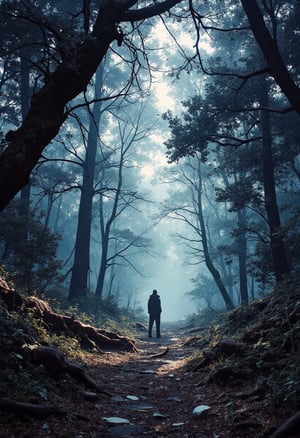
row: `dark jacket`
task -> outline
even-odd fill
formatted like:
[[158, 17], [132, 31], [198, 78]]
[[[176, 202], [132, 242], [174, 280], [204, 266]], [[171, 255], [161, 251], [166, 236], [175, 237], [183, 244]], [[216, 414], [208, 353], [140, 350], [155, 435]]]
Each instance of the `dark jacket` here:
[[160, 315], [161, 311], [162, 311], [161, 306], [160, 296], [156, 294], [157, 295], [154, 294], [150, 295], [148, 302], [148, 313], [152, 315]]

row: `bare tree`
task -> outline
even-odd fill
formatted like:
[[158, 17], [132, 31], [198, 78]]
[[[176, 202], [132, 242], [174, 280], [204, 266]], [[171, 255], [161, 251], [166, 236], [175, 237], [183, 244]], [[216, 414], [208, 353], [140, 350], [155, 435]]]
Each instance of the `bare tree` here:
[[[129, 251], [133, 249], [142, 252], [147, 250], [149, 245], [149, 241], [143, 237], [145, 230], [140, 234], [135, 234], [131, 229], [117, 230], [116, 223], [129, 208], [136, 208], [135, 205], [140, 200], [146, 201], [144, 197], [135, 190], [126, 189], [124, 171], [128, 165], [132, 166], [129, 159], [129, 155], [134, 144], [143, 140], [148, 134], [148, 128], [143, 129], [140, 125], [140, 121], [142, 114], [142, 109], [134, 121], [126, 120], [122, 123], [122, 121], [118, 120], [119, 133], [120, 139], [120, 145], [115, 152], [119, 158], [111, 157], [115, 159], [114, 163], [108, 163], [108, 172], [114, 171], [114, 174], [109, 183], [104, 176], [98, 191], [99, 193], [99, 210], [101, 242], [101, 254], [100, 258], [98, 279], [95, 293], [98, 298], [102, 297], [106, 277], [108, 270], [116, 264], [121, 262], [126, 264], [137, 270], [136, 266], [130, 261]], [[114, 186], [109, 187], [112, 183], [114, 180]], [[105, 203], [105, 198], [110, 201]]]
[[94, 179], [98, 141], [98, 131], [102, 111], [100, 98], [101, 96], [103, 81], [103, 67], [101, 66], [97, 69], [95, 83], [95, 100], [92, 112], [89, 112], [89, 128], [85, 160], [83, 164], [83, 172], [80, 201], [78, 215], [78, 222], [76, 236], [74, 255], [74, 259], [69, 290], [69, 299], [85, 296], [88, 288], [88, 274], [90, 267], [90, 247], [92, 216], [92, 210], [94, 191]]
[[203, 185], [201, 169], [201, 160], [199, 155], [195, 154], [194, 158], [188, 157], [179, 173], [178, 181], [186, 186], [189, 197], [185, 196], [185, 202], [177, 206], [166, 207], [163, 215], [169, 218], [177, 220], [187, 225], [192, 232], [191, 237], [184, 233], [183, 235], [178, 233], [178, 236], [186, 243], [189, 248], [190, 253], [198, 262], [204, 261], [207, 268], [212, 276], [219, 291], [228, 310], [233, 309], [234, 306], [231, 298], [225, 287], [220, 274], [214, 263], [212, 255], [212, 246], [209, 239], [203, 211], [203, 203], [202, 199]]
[[153, 17], [169, 10], [183, 0], [167, 0], [159, 2], [135, 10], [130, 8], [138, 4], [138, 0], [101, 0], [92, 31], [84, 37], [72, 42], [73, 47], [66, 41], [60, 41], [62, 50], [61, 59], [54, 71], [45, 77], [45, 84], [32, 98], [30, 108], [25, 119], [19, 129], [7, 132], [6, 139], [9, 145], [0, 157], [0, 210], [4, 208], [7, 204], [28, 182], [30, 173], [38, 161], [44, 149], [58, 133], [61, 126], [68, 116], [66, 105], [79, 94], [85, 91], [98, 66], [102, 61], [108, 50], [111, 43], [115, 40], [121, 45], [123, 35], [118, 25], [123, 22], [129, 22], [133, 23]]
[[[102, 61], [112, 43], [115, 39], [120, 47], [125, 37], [120, 26], [124, 23], [132, 24], [133, 30], [139, 33], [137, 23], [168, 11], [182, 2], [190, 8], [197, 35], [196, 46], [199, 42], [199, 29], [202, 24], [202, 18], [198, 5], [194, 8], [192, 0], [155, 0], [151, 3], [145, 2], [145, 7], [139, 7], [139, 0], [102, 0], [94, 15], [84, 8], [82, 27], [82, 33], [77, 32], [77, 37], [72, 39], [72, 45], [68, 40], [70, 36], [64, 37], [59, 28], [51, 27], [48, 21], [37, 23], [42, 28], [52, 32], [51, 38], [56, 41], [55, 54], [56, 67], [51, 71], [45, 72], [44, 85], [36, 92], [32, 98], [30, 107], [26, 117], [19, 128], [15, 131], [9, 131], [6, 136], [7, 147], [0, 157], [0, 212], [11, 199], [28, 183], [30, 174], [37, 163], [44, 149], [57, 134], [68, 115], [66, 108], [67, 104], [78, 95], [85, 91], [98, 66]], [[262, 70], [269, 73], [273, 77], [289, 100], [291, 104], [291, 109], [300, 114], [300, 89], [292, 77], [284, 61], [279, 49], [276, 33], [276, 23], [272, 8], [268, 10], [273, 25], [273, 35], [269, 30], [256, 0], [240, 0], [250, 23], [250, 27], [264, 55], [266, 66]], [[32, 3], [27, 0], [20, 3], [27, 6], [28, 15], [19, 14], [14, 10], [13, 19], [26, 20], [31, 23], [35, 21], [30, 14]], [[94, 22], [90, 21], [92, 16], [96, 17]], [[87, 7], [89, 2], [83, 2]], [[182, 17], [187, 17], [183, 12]], [[140, 47], [135, 50], [141, 51]]]

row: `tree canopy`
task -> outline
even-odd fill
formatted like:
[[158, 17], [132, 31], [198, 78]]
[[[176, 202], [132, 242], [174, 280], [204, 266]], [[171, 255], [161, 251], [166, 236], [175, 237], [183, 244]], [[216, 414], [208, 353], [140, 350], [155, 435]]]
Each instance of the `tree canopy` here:
[[[10, 130], [6, 135], [7, 147], [0, 157], [0, 189], [1, 197], [0, 208], [2, 209], [28, 181], [31, 172], [37, 163], [44, 149], [58, 133], [61, 126], [68, 116], [68, 103], [77, 96], [85, 91], [98, 66], [102, 61], [114, 40], [119, 47], [127, 41], [135, 51], [141, 51], [133, 43], [134, 36], [140, 34], [140, 23], [152, 18], [168, 12], [170, 17], [184, 22], [189, 19], [195, 24], [195, 49], [199, 51], [198, 42], [201, 28], [206, 29], [201, 10], [203, 6], [190, 1], [181, 0], [147, 1], [141, 3], [133, 0], [104, 0], [100, 2], [78, 2], [71, 7], [62, 2], [65, 14], [60, 15], [60, 8], [41, 2], [7, 0], [1, 4], [1, 16], [5, 26], [14, 26], [20, 23], [26, 23], [32, 28], [39, 32], [39, 46], [42, 53], [37, 63], [27, 55], [27, 60], [34, 64], [38, 70], [37, 83], [27, 114], [21, 125], [15, 130]], [[260, 6], [258, 1], [244, 0], [241, 3], [254, 36], [264, 56], [264, 63], [257, 72], [251, 72], [250, 75], [266, 72], [273, 77], [289, 101], [290, 106], [289, 110], [300, 111], [300, 90], [280, 51], [277, 33], [276, 9], [273, 5], [268, 8], [264, 2]], [[288, 17], [294, 10], [298, 13], [296, 3], [286, 7]], [[17, 47], [6, 47], [8, 51], [15, 51]], [[29, 45], [36, 43], [34, 39]]]

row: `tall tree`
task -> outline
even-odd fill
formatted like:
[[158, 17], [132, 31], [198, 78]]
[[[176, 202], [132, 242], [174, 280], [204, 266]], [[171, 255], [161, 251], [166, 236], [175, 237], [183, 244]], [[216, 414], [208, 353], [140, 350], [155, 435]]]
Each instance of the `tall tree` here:
[[125, 171], [128, 166], [132, 166], [129, 161], [129, 156], [132, 152], [133, 146], [144, 138], [147, 134], [148, 129], [142, 129], [140, 125], [140, 120], [142, 113], [142, 109], [133, 121], [127, 118], [124, 122], [118, 121], [119, 138], [120, 146], [115, 148], [111, 163], [105, 164], [108, 168], [103, 170], [107, 177], [103, 177], [102, 185], [107, 187], [99, 187], [99, 211], [101, 246], [101, 253], [99, 267], [99, 271], [95, 293], [98, 298], [102, 298], [103, 296], [105, 282], [109, 268], [115, 265], [120, 260], [126, 261], [126, 264], [133, 266], [129, 260], [128, 251], [133, 248], [137, 249], [141, 252], [146, 250], [150, 242], [141, 235], [135, 233], [130, 229], [125, 229], [117, 228], [117, 221], [122, 221], [122, 215], [126, 214], [129, 208], [134, 208], [136, 201], [145, 200], [141, 194], [135, 189], [130, 189], [126, 184]]
[[[56, 41], [56, 49], [60, 51], [61, 59], [53, 72], [49, 72], [45, 80], [45, 85], [32, 97], [31, 106], [25, 119], [20, 128], [15, 131], [9, 131], [6, 136], [8, 146], [0, 158], [0, 209], [2, 209], [28, 181], [29, 175], [39, 159], [43, 150], [57, 134], [61, 126], [67, 118], [66, 104], [85, 90], [88, 85], [98, 66], [102, 61], [108, 50], [111, 43], [116, 39], [121, 46], [124, 34], [119, 29], [119, 22], [135, 23], [160, 14], [172, 8], [183, 0], [168, 0], [157, 2], [140, 9], [132, 10], [133, 6], [137, 5], [139, 1], [125, 0], [116, 0], [112, 2], [107, 0], [101, 2], [97, 11], [92, 31], [82, 39], [74, 40], [75, 48], [70, 47], [67, 41], [69, 36], [61, 34], [58, 29], [52, 28], [53, 37]], [[27, 20], [33, 20], [28, 15]]]
[[[270, 123], [270, 115], [268, 111], [262, 108], [261, 113], [262, 149], [263, 179], [265, 205], [270, 233], [271, 249], [275, 276], [278, 282], [287, 274], [289, 274], [290, 270], [289, 264], [287, 258], [282, 232], [280, 217], [277, 204], [274, 173], [274, 169], [272, 147], [272, 137]], [[267, 84], [266, 80], [261, 80], [260, 87], [260, 91], [261, 103], [263, 108], [268, 108], [269, 101]]]
[[187, 226], [190, 232], [182, 233], [177, 234], [187, 245], [189, 249], [189, 254], [195, 259], [198, 265], [203, 260], [215, 283], [228, 311], [234, 307], [233, 302], [225, 286], [222, 278], [215, 262], [216, 258], [213, 254], [217, 252], [214, 248], [213, 241], [209, 238], [208, 227], [204, 213], [203, 198], [204, 184], [202, 176], [202, 165], [200, 155], [195, 153], [193, 157], [188, 157], [183, 164], [179, 165], [174, 176], [174, 180], [185, 188], [183, 199], [178, 200], [177, 196], [171, 201], [172, 205], [169, 206], [170, 201], [168, 201], [163, 210], [163, 215], [171, 219], [180, 221]]
[[[238, 249], [237, 251], [239, 263], [239, 278], [240, 300], [241, 305], [248, 305], [248, 290], [247, 267], [247, 234], [248, 228], [246, 210], [245, 205], [239, 205], [237, 209], [237, 228], [234, 233], [237, 243]], [[230, 191], [230, 186], [231, 186], [229, 178], [225, 170], [226, 166], [224, 158], [225, 158], [226, 154], [222, 154], [222, 159], [219, 150], [217, 154], [219, 158], [219, 172], [220, 172], [224, 183], [224, 187]], [[246, 180], [245, 170], [234, 171], [233, 173], [234, 183], [242, 183]], [[234, 167], [233, 163], [239, 161], [239, 155], [234, 150], [234, 154], [231, 153], [229, 158], [231, 166]], [[220, 188], [219, 193], [220, 195]]]
[[[42, 13], [33, 15], [35, 2], [25, 0], [17, 4], [27, 9], [27, 21], [38, 25], [47, 33], [51, 32], [52, 44], [45, 50], [46, 54], [51, 46], [51, 69], [46, 70], [45, 83], [33, 97], [26, 119], [16, 131], [9, 131], [6, 136], [8, 146], [0, 158], [0, 210], [2, 210], [21, 188], [27, 184], [31, 171], [37, 163], [44, 149], [56, 135], [67, 117], [66, 105], [79, 94], [85, 91], [98, 66], [102, 61], [111, 43], [116, 39], [119, 46], [126, 38], [119, 26], [129, 23], [138, 31], [136, 24], [146, 19], [162, 14], [180, 3], [185, 4], [184, 0], [167, 0], [146, 2], [139, 8], [139, 0], [102, 0], [99, 7], [93, 2], [85, 2], [85, 6], [79, 14], [72, 14], [71, 22], [64, 26], [61, 20], [57, 26], [44, 18], [41, 20]], [[290, 101], [291, 109], [300, 113], [300, 90], [290, 73], [279, 51], [276, 34], [271, 35], [257, 1], [240, 0], [247, 16], [254, 35], [263, 52], [267, 65], [262, 69], [272, 75]], [[194, 8], [192, 0], [187, 3], [191, 9], [193, 21], [196, 25], [197, 45], [199, 49], [199, 30], [203, 21], [198, 6]], [[23, 10], [19, 16], [15, 2], [8, 1], [4, 4], [12, 4], [13, 20], [26, 20]], [[80, 25], [81, 29], [74, 34], [72, 23], [74, 16], [82, 18]], [[94, 6], [93, 15], [89, 9], [90, 5]], [[271, 19], [275, 16], [271, 8]], [[297, 2], [292, 7], [297, 9]], [[182, 17], [187, 16], [183, 10]], [[70, 38], [70, 28], [73, 33]]]
[[[276, 7], [276, 2], [262, 2], [260, 7], [258, 0], [241, 0], [244, 9], [254, 36], [262, 52], [266, 64], [265, 69], [275, 80], [291, 104], [291, 109], [295, 111], [300, 115], [300, 88], [290, 71], [281, 52], [278, 37], [278, 28], [277, 19], [278, 17]], [[289, 13], [292, 14], [299, 9], [299, 3], [295, 2], [283, 2], [282, 8], [290, 8]], [[272, 24], [268, 27], [268, 21]]]
[[103, 83], [103, 66], [101, 65], [97, 70], [96, 74], [95, 85], [94, 103], [92, 112], [89, 112], [89, 126], [86, 153], [83, 165], [83, 172], [80, 201], [79, 205], [78, 220], [75, 245], [74, 259], [71, 276], [69, 291], [69, 301], [86, 296], [88, 287], [88, 274], [90, 267], [90, 247], [92, 216], [92, 211], [94, 191], [94, 179], [98, 141], [98, 133], [101, 114], [101, 101], [99, 100], [101, 96]]

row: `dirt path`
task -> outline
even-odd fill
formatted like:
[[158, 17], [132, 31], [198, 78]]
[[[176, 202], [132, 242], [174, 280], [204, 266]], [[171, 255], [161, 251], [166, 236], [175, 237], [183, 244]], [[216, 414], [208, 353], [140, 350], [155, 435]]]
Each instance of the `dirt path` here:
[[[149, 339], [146, 334], [141, 335], [137, 340], [138, 353], [127, 355], [108, 355], [105, 361], [98, 365], [94, 364], [105, 378], [105, 388], [113, 394], [111, 400], [98, 405], [104, 423], [93, 436], [98, 437], [122, 437], [133, 436], [166, 437], [171, 436], [183, 438], [187, 437], [220, 438], [224, 437], [247, 436], [246, 434], [235, 435], [226, 431], [225, 393], [220, 393], [219, 389], [212, 385], [201, 387], [201, 379], [186, 371], [184, 367], [187, 358], [195, 353], [195, 348], [186, 345], [187, 337], [175, 326], [167, 326], [161, 339]], [[193, 409], [200, 405], [207, 405], [211, 408], [199, 416], [193, 415]], [[114, 425], [113, 421], [120, 422]]]
[[[197, 372], [186, 371], [186, 359], [200, 352], [187, 341], [191, 337], [174, 325], [164, 325], [161, 339], [148, 338], [146, 331], [137, 337], [136, 344], [138, 351], [134, 353], [89, 353], [83, 358], [86, 370], [101, 387], [111, 395], [105, 395], [88, 391], [70, 377], [54, 380], [45, 377], [45, 381], [33, 385], [34, 397], [27, 397], [27, 401], [41, 403], [41, 397], [45, 403], [63, 410], [66, 414], [61, 417], [51, 416], [46, 419], [19, 417], [7, 414], [0, 420], [0, 438], [94, 438], [117, 437], [136, 437], [221, 438], [250, 438], [269, 437], [268, 431], [274, 421], [274, 416], [264, 408], [264, 400], [259, 396], [243, 397], [239, 394], [245, 394], [253, 389], [257, 383], [255, 376], [245, 380], [235, 380], [224, 383], [208, 381], [213, 368], [206, 367]], [[205, 405], [210, 408], [198, 416], [193, 414], [194, 408]], [[221, 362], [213, 366], [224, 366]]]

